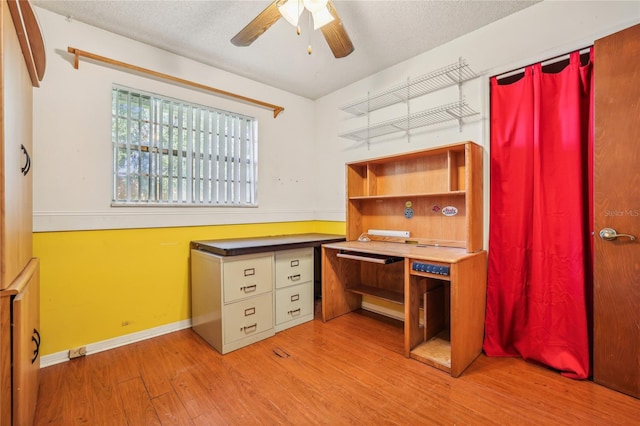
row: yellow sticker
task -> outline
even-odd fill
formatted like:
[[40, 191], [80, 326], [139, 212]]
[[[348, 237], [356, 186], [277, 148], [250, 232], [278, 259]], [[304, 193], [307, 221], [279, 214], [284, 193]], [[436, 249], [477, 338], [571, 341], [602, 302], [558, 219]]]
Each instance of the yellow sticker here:
[[412, 203], [411, 201], [407, 201], [405, 204], [405, 205], [407, 208], [411, 208], [412, 207]]

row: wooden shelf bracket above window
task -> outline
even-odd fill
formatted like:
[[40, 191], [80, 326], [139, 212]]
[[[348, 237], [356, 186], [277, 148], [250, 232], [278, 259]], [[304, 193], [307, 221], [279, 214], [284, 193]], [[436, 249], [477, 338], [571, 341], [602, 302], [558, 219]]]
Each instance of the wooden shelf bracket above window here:
[[149, 75], [175, 83], [186, 86], [213, 93], [220, 96], [234, 99], [243, 102], [257, 105], [273, 111], [274, 119], [284, 110], [284, 107], [272, 104], [229, 92], [177, 77], [140, 67], [85, 51], [69, 46], [68, 52], [75, 55], [74, 66], [75, 70], [79, 68], [79, 60], [81, 56], [92, 60], [101, 62], [135, 72]]

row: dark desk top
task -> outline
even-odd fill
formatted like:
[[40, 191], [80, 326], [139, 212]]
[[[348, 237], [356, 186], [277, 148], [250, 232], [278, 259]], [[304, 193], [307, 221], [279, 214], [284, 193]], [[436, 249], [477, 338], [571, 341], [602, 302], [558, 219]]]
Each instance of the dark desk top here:
[[223, 256], [231, 256], [264, 252], [271, 251], [284, 250], [308, 247], [320, 246], [321, 244], [337, 242], [345, 240], [345, 236], [341, 235], [312, 233], [314, 234], [299, 234], [263, 237], [230, 239], [221, 240], [191, 241], [191, 248]]

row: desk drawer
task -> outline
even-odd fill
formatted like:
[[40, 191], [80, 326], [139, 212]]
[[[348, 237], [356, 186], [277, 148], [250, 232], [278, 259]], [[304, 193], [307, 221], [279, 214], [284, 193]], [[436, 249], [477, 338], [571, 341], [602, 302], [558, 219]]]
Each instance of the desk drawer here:
[[273, 310], [272, 293], [270, 292], [255, 297], [230, 304], [224, 306], [223, 310], [224, 326], [224, 343], [228, 344], [241, 339], [247, 338], [270, 329], [273, 327]]
[[282, 251], [276, 252], [275, 256], [276, 272], [276, 288], [280, 288], [302, 283], [309, 281], [313, 281], [314, 275], [314, 257], [313, 247]]
[[280, 324], [306, 316], [313, 314], [313, 282], [309, 282], [302, 284], [276, 290], [276, 324]]
[[229, 303], [249, 297], [255, 296], [272, 290], [272, 255], [233, 261], [223, 262], [223, 286], [224, 302]]

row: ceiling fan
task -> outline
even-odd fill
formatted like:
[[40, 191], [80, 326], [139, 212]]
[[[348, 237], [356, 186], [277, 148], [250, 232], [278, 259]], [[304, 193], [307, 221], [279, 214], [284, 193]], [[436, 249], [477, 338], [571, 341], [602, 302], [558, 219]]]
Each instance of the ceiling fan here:
[[[312, 16], [314, 21], [314, 29], [320, 29], [333, 54], [337, 58], [345, 57], [354, 51], [354, 47], [338, 15], [332, 0], [275, 0], [268, 6], [237, 34], [230, 40], [235, 46], [248, 46], [252, 43], [283, 16], [291, 25], [297, 26], [298, 20], [303, 11], [307, 10]], [[301, 32], [298, 26], [298, 35]], [[309, 55], [312, 52], [309, 47]]]

